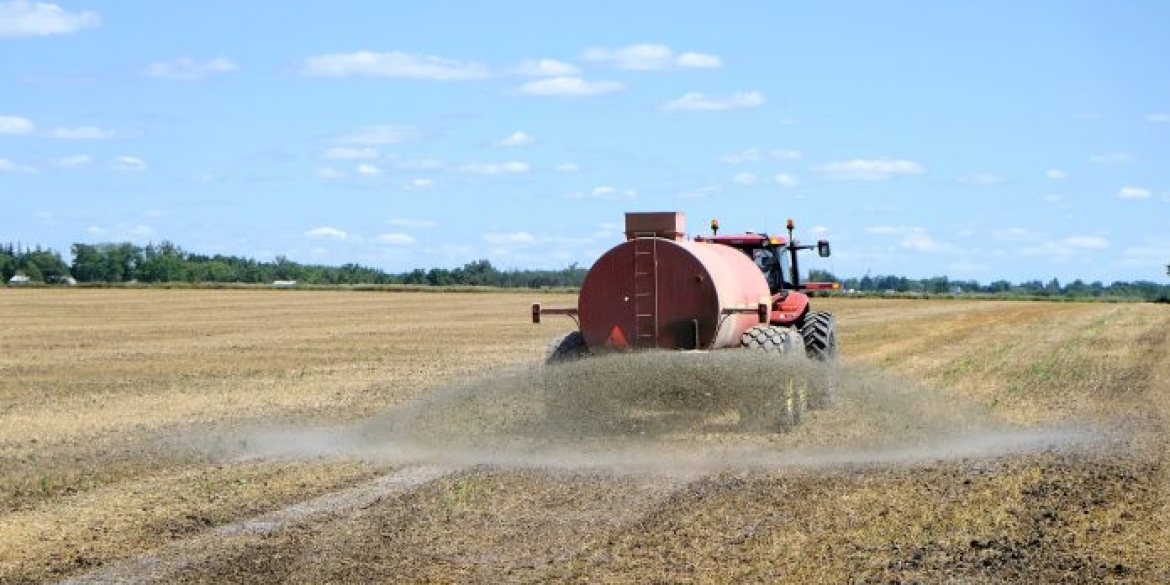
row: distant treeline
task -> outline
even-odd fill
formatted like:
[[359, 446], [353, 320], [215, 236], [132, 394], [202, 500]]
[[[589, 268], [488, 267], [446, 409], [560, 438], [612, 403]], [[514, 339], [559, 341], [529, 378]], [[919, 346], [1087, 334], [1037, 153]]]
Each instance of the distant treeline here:
[[586, 270], [575, 265], [559, 270], [499, 270], [483, 259], [454, 269], [435, 268], [396, 274], [352, 263], [336, 266], [300, 264], [279, 255], [271, 263], [233, 256], [188, 253], [172, 243], [165, 241], [143, 247], [128, 243], [75, 244], [71, 247], [72, 261], [67, 263], [58, 252], [37, 247], [28, 249], [18, 245], [0, 245], [0, 274], [7, 283], [15, 275], [27, 276], [30, 282], [50, 284], [75, 283], [222, 283], [269, 284], [278, 281], [295, 281], [299, 284], [314, 285], [398, 284], [444, 286], [486, 286], [535, 288], [556, 287], [579, 287], [583, 281]]
[[[307, 285], [373, 285], [480, 286], [521, 288], [580, 287], [588, 270], [574, 264], [559, 270], [499, 270], [487, 260], [478, 260], [454, 269], [430, 268], [395, 274], [353, 263], [335, 266], [301, 264], [280, 256], [270, 263], [235, 256], [190, 254], [172, 243], [164, 242], [143, 247], [128, 243], [75, 244], [71, 247], [72, 261], [67, 263], [58, 252], [38, 247], [29, 248], [14, 244], [0, 245], [0, 275], [6, 283], [15, 275], [26, 276], [30, 282], [50, 284], [75, 283], [117, 284], [122, 283], [219, 283], [270, 284], [276, 281], [292, 281]], [[808, 280], [840, 282], [842, 290], [856, 293], [954, 295], [978, 293], [1006, 297], [1107, 298], [1157, 300], [1170, 300], [1170, 286], [1148, 281], [1102, 283], [1077, 280], [1062, 284], [1055, 278], [1048, 281], [1032, 280], [1015, 284], [1002, 279], [984, 285], [974, 280], [952, 280], [945, 276], [918, 279], [889, 275], [839, 279], [829, 272], [813, 269]]]

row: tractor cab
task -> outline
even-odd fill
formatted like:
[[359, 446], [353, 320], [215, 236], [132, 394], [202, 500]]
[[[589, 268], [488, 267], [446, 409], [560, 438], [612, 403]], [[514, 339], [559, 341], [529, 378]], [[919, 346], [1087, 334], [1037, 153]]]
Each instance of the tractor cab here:
[[734, 248], [751, 258], [764, 275], [772, 295], [795, 288], [793, 284], [790, 257], [786, 252], [788, 240], [783, 237], [748, 232], [744, 234], [726, 235], [696, 236], [694, 241], [719, 244]]

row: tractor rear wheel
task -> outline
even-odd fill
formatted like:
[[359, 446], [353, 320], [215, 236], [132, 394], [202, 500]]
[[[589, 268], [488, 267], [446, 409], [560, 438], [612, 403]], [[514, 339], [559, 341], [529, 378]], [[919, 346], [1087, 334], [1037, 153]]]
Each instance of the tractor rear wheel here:
[[757, 350], [767, 352], [774, 352], [786, 355], [794, 354], [798, 347], [792, 330], [786, 327], [781, 327], [770, 325], [757, 325], [745, 331], [741, 338], [741, 346], [747, 349]]
[[553, 365], [569, 361], [573, 361], [587, 356], [589, 352], [583, 334], [579, 331], [571, 331], [553, 340], [546, 353], [545, 365]]
[[804, 318], [800, 327], [800, 331], [803, 338], [806, 355], [811, 358], [823, 361], [827, 361], [835, 359], [837, 355], [837, 347], [834, 318], [832, 314], [827, 312], [810, 312]]

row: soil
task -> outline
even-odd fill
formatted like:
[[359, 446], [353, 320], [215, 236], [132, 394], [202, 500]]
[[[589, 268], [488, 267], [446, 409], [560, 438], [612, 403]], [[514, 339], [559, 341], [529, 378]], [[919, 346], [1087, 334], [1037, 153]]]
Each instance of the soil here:
[[[1170, 582], [1170, 433], [1170, 310], [1151, 304], [815, 299], [836, 315], [843, 355], [837, 365], [759, 359], [744, 352], [652, 353], [597, 358], [551, 368], [540, 365], [544, 343], [559, 330], [523, 324], [532, 295], [235, 291], [3, 291], [0, 316], [13, 325], [0, 336], [0, 463], [5, 489], [0, 525], [0, 582], [576, 582]], [[776, 392], [801, 388], [812, 405], [795, 421]], [[107, 318], [87, 323], [83, 339], [73, 318], [97, 312]]]

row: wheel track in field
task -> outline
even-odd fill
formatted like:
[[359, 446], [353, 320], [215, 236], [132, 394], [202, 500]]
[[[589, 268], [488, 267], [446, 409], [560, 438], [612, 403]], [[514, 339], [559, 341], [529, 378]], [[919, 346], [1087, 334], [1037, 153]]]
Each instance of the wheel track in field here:
[[385, 498], [397, 496], [458, 471], [458, 467], [431, 465], [416, 465], [402, 468], [356, 486], [330, 493], [252, 518], [219, 526], [196, 536], [170, 543], [136, 556], [115, 561], [98, 570], [64, 580], [59, 583], [72, 585], [119, 582], [152, 583], [168, 583], [177, 581], [183, 570], [196, 565], [204, 559], [225, 549], [242, 549], [257, 540], [270, 536], [295, 525], [334, 519], [353, 518]]

